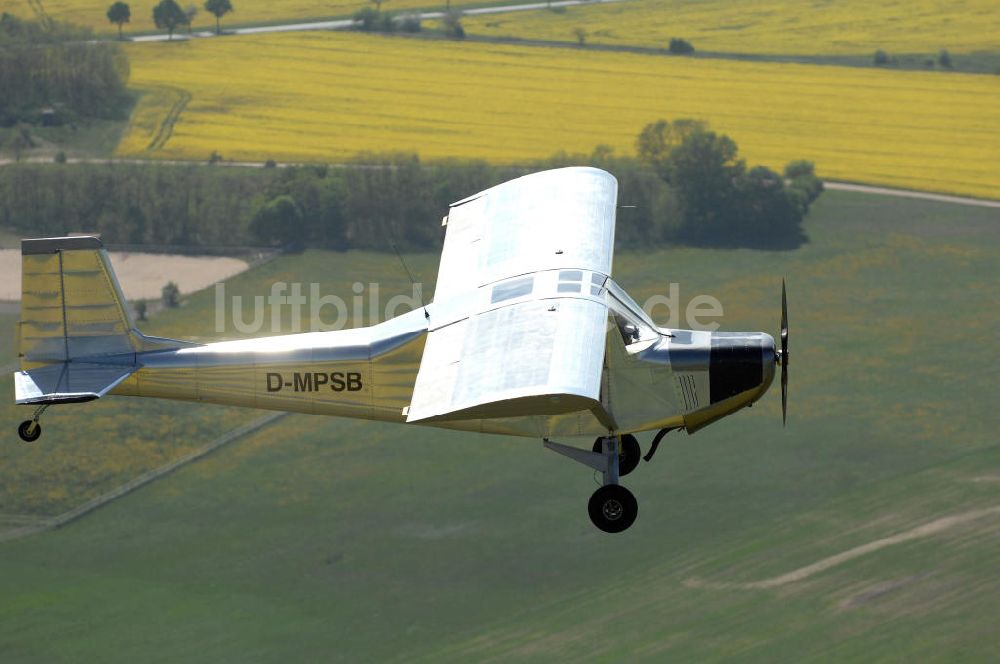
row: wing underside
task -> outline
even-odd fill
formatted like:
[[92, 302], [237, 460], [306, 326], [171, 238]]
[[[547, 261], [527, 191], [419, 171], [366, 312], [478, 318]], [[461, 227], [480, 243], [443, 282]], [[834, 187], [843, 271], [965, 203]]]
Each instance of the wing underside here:
[[444, 417], [448, 419], [469, 419], [554, 414], [590, 409], [600, 403], [600, 383], [607, 315], [606, 307], [600, 303], [584, 299], [560, 298], [548, 300], [529, 300], [479, 314], [432, 332], [428, 337], [408, 417], [410, 422]]

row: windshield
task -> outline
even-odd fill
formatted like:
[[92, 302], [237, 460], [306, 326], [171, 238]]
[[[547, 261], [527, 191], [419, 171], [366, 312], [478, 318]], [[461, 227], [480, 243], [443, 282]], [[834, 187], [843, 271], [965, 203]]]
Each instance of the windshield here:
[[636, 302], [616, 283], [608, 277], [604, 285], [608, 293], [608, 305], [626, 345], [642, 341], [659, 338], [659, 334], [654, 323]]

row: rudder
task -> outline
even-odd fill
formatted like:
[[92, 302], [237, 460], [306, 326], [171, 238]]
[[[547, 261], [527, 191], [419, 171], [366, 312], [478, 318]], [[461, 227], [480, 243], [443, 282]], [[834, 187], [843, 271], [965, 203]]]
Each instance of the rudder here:
[[95, 236], [68, 237], [22, 240], [22, 290], [19, 350], [22, 371], [39, 365], [73, 360], [131, 354], [139, 350], [139, 337], [101, 241]]

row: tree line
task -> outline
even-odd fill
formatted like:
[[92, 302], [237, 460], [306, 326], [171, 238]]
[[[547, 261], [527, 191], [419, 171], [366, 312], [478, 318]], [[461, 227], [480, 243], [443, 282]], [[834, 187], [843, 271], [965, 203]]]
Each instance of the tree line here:
[[676, 239], [689, 244], [719, 246], [773, 248], [795, 248], [807, 240], [801, 225], [811, 205], [823, 190], [822, 182], [816, 177], [812, 163], [801, 160], [789, 163], [782, 175], [764, 166], [749, 167], [739, 156], [737, 143], [728, 136], [711, 131], [704, 121], [680, 118], [672, 123], [663, 119], [646, 125], [637, 138], [636, 149], [640, 159], [651, 166], [674, 193], [678, 205]]
[[478, 161], [423, 162], [415, 155], [361, 155], [345, 167], [311, 166], [268, 168], [143, 164], [13, 164], [4, 168], [0, 184], [0, 224], [28, 235], [56, 235], [74, 232], [98, 232], [110, 243], [196, 246], [227, 245], [275, 246], [293, 250], [308, 246], [332, 249], [435, 250], [444, 239], [439, 222], [450, 203], [512, 178], [545, 168], [589, 164], [613, 172], [620, 184], [616, 245], [637, 249], [673, 243], [789, 249], [806, 241], [800, 224], [822, 187], [807, 161], [790, 164], [784, 177], [764, 167], [747, 168], [736, 156], [735, 142], [691, 121], [651, 124], [638, 139], [640, 158], [616, 156], [610, 148], [599, 147], [590, 155], [560, 155], [524, 166], [500, 166]]
[[0, 19], [0, 126], [12, 126], [19, 122], [42, 123], [44, 114], [55, 115], [59, 122], [69, 122], [81, 117], [123, 119], [128, 99], [126, 88], [129, 71], [127, 60], [117, 45], [104, 42], [93, 43], [90, 30], [54, 21], [45, 22], [25, 21], [4, 12]]

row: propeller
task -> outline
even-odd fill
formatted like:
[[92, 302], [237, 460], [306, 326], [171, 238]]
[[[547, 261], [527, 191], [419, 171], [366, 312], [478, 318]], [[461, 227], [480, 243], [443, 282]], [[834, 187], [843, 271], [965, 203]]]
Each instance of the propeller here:
[[778, 361], [781, 367], [781, 395], [783, 427], [787, 419], [788, 366], [789, 363], [788, 340], [787, 303], [785, 281], [783, 278], [782, 283], [782, 289], [780, 343], [781, 347], [778, 356]]

